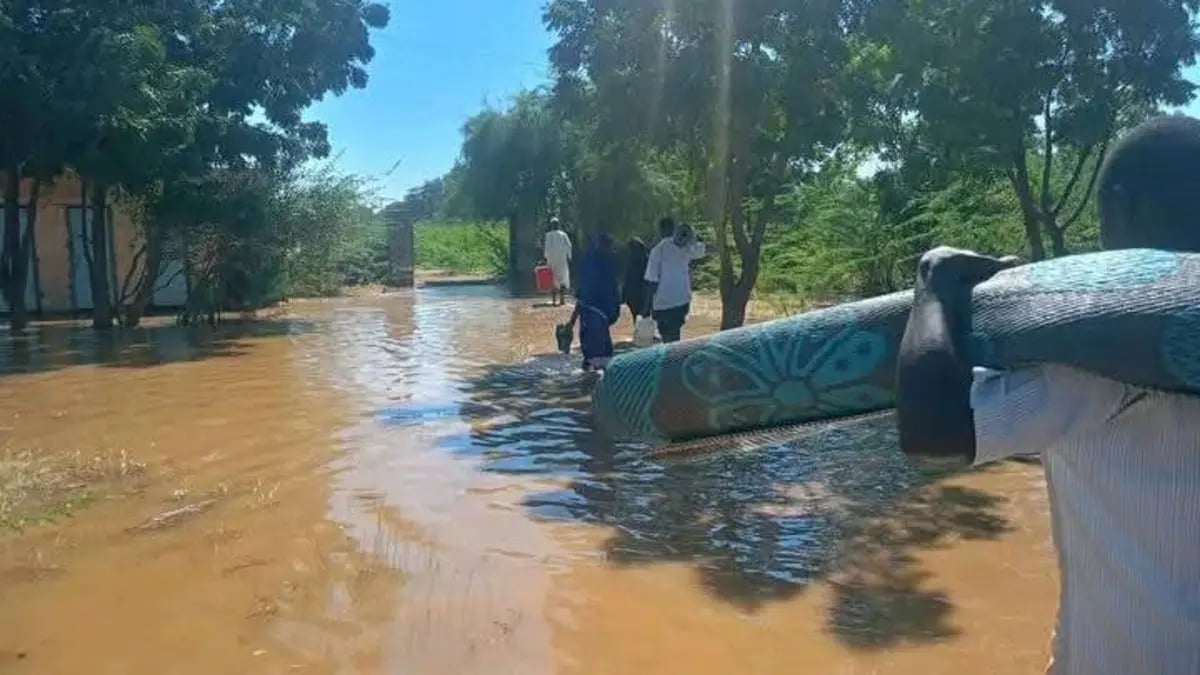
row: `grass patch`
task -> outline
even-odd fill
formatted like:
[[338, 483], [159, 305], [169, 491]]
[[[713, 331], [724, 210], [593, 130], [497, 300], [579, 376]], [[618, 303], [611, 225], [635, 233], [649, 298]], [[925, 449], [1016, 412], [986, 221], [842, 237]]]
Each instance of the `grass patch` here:
[[0, 449], [0, 530], [19, 530], [55, 521], [68, 516], [110, 491], [126, 484], [145, 472], [145, 465], [130, 458], [124, 451], [90, 456], [81, 453], [55, 454], [29, 450]]
[[486, 223], [453, 221], [445, 222], [426, 221], [417, 224], [414, 231], [416, 268], [423, 270], [436, 270], [462, 275], [474, 274], [503, 275], [508, 261], [508, 227], [502, 223]]

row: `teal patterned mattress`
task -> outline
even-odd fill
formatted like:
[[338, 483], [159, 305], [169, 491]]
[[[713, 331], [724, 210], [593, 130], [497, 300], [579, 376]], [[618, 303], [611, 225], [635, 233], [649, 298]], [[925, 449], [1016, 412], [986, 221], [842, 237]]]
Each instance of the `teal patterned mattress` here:
[[[592, 395], [595, 422], [613, 436], [658, 441], [677, 441], [852, 416], [893, 407], [896, 354], [913, 300], [911, 291], [846, 304], [692, 340], [629, 352], [614, 359]], [[1005, 369], [1040, 363], [1062, 363], [1135, 385], [1200, 394], [1200, 255], [1138, 249], [1071, 256], [1005, 270], [973, 290], [968, 350], [976, 365]]]

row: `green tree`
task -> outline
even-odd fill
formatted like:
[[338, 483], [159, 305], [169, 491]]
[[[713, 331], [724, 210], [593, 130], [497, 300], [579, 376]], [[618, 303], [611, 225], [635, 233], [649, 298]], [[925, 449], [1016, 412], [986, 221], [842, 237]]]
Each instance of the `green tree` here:
[[1182, 105], [1191, 99], [1195, 87], [1182, 76], [1182, 68], [1194, 62], [1198, 44], [1191, 17], [1200, 7], [1196, 0], [1004, 0], [934, 0], [927, 2], [872, 1], [865, 13], [863, 35], [851, 63], [871, 93], [860, 99], [877, 119], [863, 128], [886, 129], [892, 143], [918, 136], [935, 155], [960, 170], [1001, 175], [1009, 182], [1019, 202], [1029, 254], [1034, 260], [1045, 257], [1047, 240], [1052, 254], [1060, 255], [1068, 251], [1068, 233], [1087, 214], [1097, 175], [1111, 138], [1161, 105]]
[[[211, 173], [255, 167], [285, 169], [308, 157], [329, 152], [323, 125], [302, 121], [301, 111], [324, 95], [366, 85], [365, 66], [373, 56], [368, 31], [387, 24], [388, 12], [383, 6], [361, 0], [281, 0], [273, 3], [184, 0], [172, 3], [114, 0], [64, 0], [52, 3], [16, 0], [1, 5], [0, 36], [23, 38], [0, 46], [0, 59], [11, 65], [15, 84], [39, 94], [26, 109], [19, 103], [11, 114], [25, 130], [36, 122], [62, 140], [49, 153], [34, 147], [0, 148], [4, 169], [72, 166], [86, 178], [91, 205], [90, 257], [96, 328], [111, 326], [114, 301], [107, 268], [106, 209], [113, 193], [140, 200], [158, 199], [206, 182]], [[161, 203], [145, 211], [164, 213]], [[157, 222], [146, 229], [153, 238]], [[142, 265], [151, 276], [154, 265]], [[267, 121], [254, 121], [259, 112]]]
[[777, 220], [777, 197], [829, 153], [845, 136], [846, 120], [841, 102], [842, 74], [847, 55], [845, 23], [840, 3], [815, 2], [702, 0], [688, 3], [649, 3], [636, 0], [552, 0], [544, 18], [559, 39], [550, 51], [561, 96], [595, 95], [600, 131], [606, 138], [635, 138], [682, 155], [688, 162], [696, 193], [705, 195], [705, 214], [714, 231], [720, 266], [723, 329], [743, 324], [746, 305], [758, 277], [762, 245], [770, 222]]
[[551, 189], [563, 169], [564, 141], [559, 120], [549, 106], [547, 94], [541, 92], [525, 92], [518, 95], [510, 108], [502, 111], [486, 110], [470, 118], [463, 127], [463, 141], [458, 178], [458, 189], [463, 208], [476, 217], [485, 220], [501, 220], [509, 223], [509, 283], [515, 292], [522, 293], [530, 291], [533, 284], [532, 271], [541, 255], [541, 225], [547, 215]]
[[447, 198], [445, 177], [437, 177], [409, 190], [402, 201], [407, 216], [415, 222], [430, 220], [445, 216]]
[[[0, 240], [0, 287], [10, 308], [10, 329], [20, 332], [28, 321], [25, 292], [41, 187], [60, 173], [79, 141], [71, 124], [78, 119], [83, 100], [95, 92], [75, 90], [79, 83], [73, 78], [81, 63], [89, 63], [95, 56], [94, 45], [85, 41], [76, 3], [35, 0], [15, 0], [0, 4], [0, 87], [5, 93], [5, 103], [0, 109], [0, 171], [3, 175], [0, 196], [4, 203], [3, 236]], [[24, 180], [30, 181], [27, 233], [22, 237], [20, 225], [21, 193]]]
[[270, 222], [285, 253], [286, 290], [288, 295], [311, 296], [334, 296], [346, 286], [380, 281], [386, 275], [386, 268], [380, 269], [380, 253], [386, 266], [386, 243], [382, 220], [367, 206], [368, 196], [364, 182], [356, 176], [338, 174], [327, 166], [281, 183]]

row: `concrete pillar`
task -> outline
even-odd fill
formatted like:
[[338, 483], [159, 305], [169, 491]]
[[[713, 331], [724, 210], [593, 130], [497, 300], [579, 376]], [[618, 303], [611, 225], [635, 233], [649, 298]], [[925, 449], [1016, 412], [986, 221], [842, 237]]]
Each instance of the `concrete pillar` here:
[[391, 284], [398, 287], [412, 287], [414, 283], [415, 253], [414, 232], [414, 224], [411, 218], [399, 208], [388, 208], [384, 214], [388, 235], [390, 274]]

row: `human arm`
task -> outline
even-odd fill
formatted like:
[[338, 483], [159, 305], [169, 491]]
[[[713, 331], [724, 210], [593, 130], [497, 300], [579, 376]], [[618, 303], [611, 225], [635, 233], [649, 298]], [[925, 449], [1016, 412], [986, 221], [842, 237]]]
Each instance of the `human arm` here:
[[1070, 367], [1056, 364], [1043, 364], [1012, 371], [997, 371], [980, 368], [974, 369], [970, 398], [976, 437], [974, 463], [982, 464], [1020, 455], [1035, 454], [1055, 445], [1071, 434], [1085, 433], [1115, 417], [1150, 394], [1145, 390]]
[[644, 295], [642, 316], [651, 316], [653, 308], [653, 303], [661, 278], [661, 246], [655, 246], [649, 254], [645, 271], [643, 276], [644, 286], [643, 291]]
[[942, 246], [927, 253], [919, 261], [913, 304], [897, 358], [896, 405], [901, 449], [907, 454], [970, 458], [975, 457], [976, 444], [974, 416], [971, 405], [972, 364], [968, 361], [963, 340], [968, 327], [970, 295], [974, 286], [1014, 263], [1014, 259], [999, 259]]

